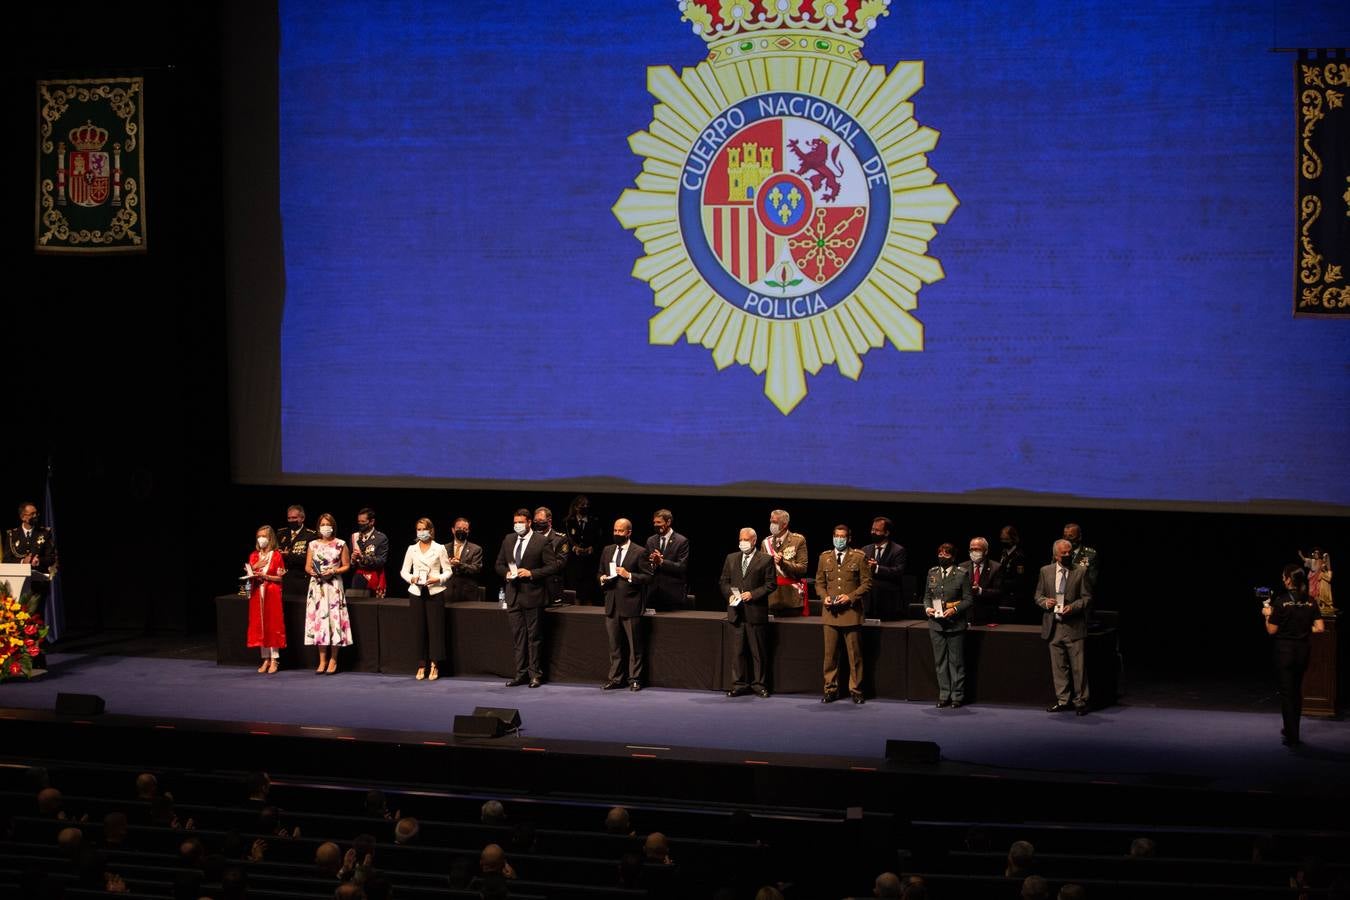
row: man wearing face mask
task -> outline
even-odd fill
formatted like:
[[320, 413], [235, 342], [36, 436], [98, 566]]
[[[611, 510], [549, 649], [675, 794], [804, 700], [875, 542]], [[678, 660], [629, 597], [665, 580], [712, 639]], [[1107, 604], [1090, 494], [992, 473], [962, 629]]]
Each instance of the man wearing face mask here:
[[655, 533], [648, 538], [645, 546], [647, 557], [653, 573], [648, 589], [647, 605], [658, 611], [667, 611], [683, 607], [688, 593], [687, 583], [690, 549], [688, 540], [673, 530], [673, 515], [669, 509], [659, 509], [653, 515], [653, 528]]
[[1001, 604], [1013, 608], [1016, 621], [1029, 624], [1040, 624], [1041, 615], [1032, 598], [1034, 574], [1027, 564], [1025, 554], [1020, 545], [1019, 533], [1015, 526], [1007, 525], [1000, 530], [1001, 548], [997, 572], [998, 586], [1001, 592]]
[[481, 546], [470, 541], [470, 521], [461, 516], [454, 521], [452, 540], [447, 546], [453, 574], [448, 590], [449, 598], [453, 601], [476, 601], [480, 599], [479, 590], [483, 564], [483, 550]]
[[788, 616], [802, 615], [805, 604], [805, 584], [804, 579], [808, 566], [808, 551], [804, 536], [790, 531], [790, 516], [785, 510], [773, 510], [770, 515], [769, 536], [764, 539], [763, 550], [773, 557], [776, 569], [776, 587], [768, 603], [768, 610], [771, 614]]
[[1042, 639], [1048, 642], [1055, 703], [1046, 711], [1059, 712], [1074, 708], [1079, 716], [1088, 714], [1089, 690], [1085, 665], [1086, 621], [1092, 598], [1087, 566], [1076, 566], [1073, 561], [1074, 549], [1070, 540], [1061, 538], [1053, 546], [1054, 563], [1041, 568], [1035, 596], [1036, 605], [1042, 609]]
[[841, 639], [846, 647], [849, 665], [849, 693], [854, 704], [862, 704], [864, 700], [862, 685], [864, 673], [861, 640], [861, 627], [863, 623], [863, 602], [871, 587], [871, 570], [863, 553], [848, 546], [851, 532], [845, 524], [835, 526], [832, 538], [832, 549], [821, 554], [818, 563], [816, 582], [817, 593], [822, 602], [824, 645], [824, 682], [823, 703], [830, 703], [838, 699], [838, 652]]
[[970, 618], [970, 624], [983, 624], [997, 620], [999, 604], [1002, 596], [998, 578], [999, 563], [988, 558], [988, 541], [982, 537], [975, 537], [969, 541], [969, 560], [959, 565], [966, 572], [974, 602]]
[[[642, 633], [643, 594], [650, 577], [650, 567], [644, 551], [631, 541], [632, 525], [630, 520], [620, 518], [613, 525], [613, 543], [604, 548], [599, 558], [598, 580], [604, 591], [604, 613], [610, 653], [609, 675], [602, 689], [610, 690], [622, 687], [626, 680], [631, 691], [640, 691], [644, 672], [644, 643]], [[625, 668], [625, 643], [627, 648], [627, 664]]]
[[567, 535], [554, 531], [551, 510], [546, 507], [538, 507], [533, 514], [532, 527], [535, 532], [542, 535], [551, 543], [559, 561], [559, 570], [549, 576], [545, 585], [549, 605], [559, 605], [563, 603], [564, 578], [563, 574], [570, 549]]
[[388, 556], [389, 542], [387, 536], [375, 528], [375, 512], [368, 507], [360, 510], [356, 518], [356, 529], [351, 538], [351, 562], [355, 572], [352, 585], [353, 589], [367, 589], [376, 597], [383, 599], [386, 595], [387, 581], [385, 568]]
[[1074, 566], [1085, 570], [1089, 590], [1093, 591], [1097, 588], [1098, 565], [1097, 550], [1083, 543], [1080, 525], [1074, 523], [1064, 525], [1063, 534], [1063, 539], [1069, 541], [1073, 549], [1071, 556], [1071, 561]]
[[[739, 550], [727, 555], [719, 583], [721, 595], [727, 604], [727, 619], [733, 631], [733, 688], [726, 693], [730, 698], [754, 692], [761, 697], [769, 697], [767, 667], [770, 659], [767, 646], [768, 598], [775, 587], [777, 577], [773, 557], [767, 553], [756, 549], [757, 535], [753, 528], [742, 528], [739, 534]], [[746, 669], [744, 655], [748, 650], [751, 660], [750, 671]]]
[[944, 542], [937, 550], [937, 564], [928, 571], [924, 601], [938, 682], [938, 708], [958, 708], [965, 703], [964, 639], [967, 627], [967, 613], [974, 602], [968, 572], [955, 564], [954, 545]]
[[282, 554], [285, 571], [283, 582], [283, 595], [289, 597], [304, 597], [308, 594], [309, 578], [305, 571], [305, 567], [310, 543], [318, 539], [318, 534], [313, 529], [305, 527], [305, 511], [303, 506], [296, 504], [287, 508], [287, 525], [277, 530], [278, 546]]
[[495, 565], [496, 572], [504, 581], [504, 592], [512, 633], [515, 674], [506, 686], [528, 685], [535, 689], [543, 684], [542, 653], [542, 612], [548, 601], [546, 587], [548, 579], [558, 574], [564, 565], [557, 552], [555, 543], [547, 538], [548, 521], [537, 514], [532, 518], [529, 509], [518, 509], [513, 516], [513, 532], [503, 539]]
[[864, 549], [865, 558], [871, 573], [871, 587], [865, 604], [864, 613], [867, 618], [876, 618], [887, 621], [901, 618], [902, 602], [902, 581], [907, 557], [905, 548], [891, 540], [893, 524], [888, 517], [877, 517], [872, 522], [870, 536], [871, 541]]
[[589, 499], [583, 495], [579, 495], [572, 500], [564, 525], [568, 547], [564, 583], [565, 588], [575, 591], [578, 604], [594, 605], [600, 600], [600, 592], [595, 577], [598, 550], [603, 546], [600, 518], [590, 515]]

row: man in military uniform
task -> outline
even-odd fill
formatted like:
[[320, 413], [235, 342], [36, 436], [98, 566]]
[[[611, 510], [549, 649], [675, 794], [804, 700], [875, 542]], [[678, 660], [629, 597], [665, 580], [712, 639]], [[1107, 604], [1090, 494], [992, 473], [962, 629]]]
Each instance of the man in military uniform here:
[[352, 534], [350, 549], [352, 566], [355, 572], [352, 581], [353, 589], [368, 589], [376, 598], [384, 598], [387, 590], [386, 567], [389, 550], [388, 536], [376, 529], [374, 511], [368, 507], [360, 510], [357, 515], [356, 531]]
[[282, 582], [283, 596], [305, 596], [308, 589], [308, 577], [304, 570], [310, 542], [318, 539], [317, 531], [305, 527], [305, 509], [297, 504], [287, 508], [287, 525], [277, 530], [278, 546], [283, 555], [285, 568], [285, 575]]
[[965, 702], [964, 639], [967, 627], [967, 613], [973, 603], [968, 571], [955, 564], [953, 544], [945, 543], [938, 548], [938, 563], [928, 571], [924, 602], [933, 650], [938, 686], [938, 708], [958, 708]]
[[552, 605], [560, 605], [563, 601], [564, 579], [563, 571], [569, 552], [569, 543], [567, 535], [553, 530], [553, 518], [550, 508], [540, 506], [533, 512], [532, 527], [535, 532], [544, 536], [551, 546], [558, 562], [557, 570], [548, 576], [545, 584], [548, 603]]
[[788, 512], [780, 509], [772, 511], [770, 515], [769, 536], [764, 539], [762, 550], [773, 557], [776, 569], [776, 587], [768, 602], [768, 613], [776, 615], [802, 615], [804, 587], [800, 586], [808, 567], [808, 551], [804, 536], [789, 531], [790, 517]]
[[1032, 601], [1033, 570], [1028, 568], [1025, 554], [1020, 545], [1020, 536], [1015, 526], [1007, 525], [1000, 530], [1001, 553], [998, 563], [997, 575], [998, 587], [1002, 595], [1001, 601], [1003, 605], [1013, 607], [1016, 621], [1028, 624], [1040, 624], [1042, 614]]
[[8, 563], [30, 565], [34, 575], [28, 582], [27, 592], [37, 596], [45, 596], [50, 583], [50, 576], [54, 575], [58, 560], [53, 536], [50, 529], [37, 525], [38, 511], [36, 505], [26, 501], [18, 507], [20, 526], [6, 530], [0, 561]]
[[1085, 570], [1088, 588], [1092, 593], [1096, 592], [1098, 569], [1097, 549], [1083, 544], [1080, 526], [1074, 522], [1064, 525], [1063, 534], [1063, 539], [1069, 541], [1072, 547], [1071, 562], [1073, 567]]
[[862, 685], [864, 673], [861, 640], [861, 629], [864, 615], [863, 604], [870, 591], [872, 577], [867, 558], [860, 550], [849, 547], [850, 529], [841, 523], [833, 530], [832, 549], [821, 554], [817, 567], [816, 588], [822, 604], [824, 643], [824, 684], [823, 703], [831, 703], [838, 699], [838, 651], [841, 636], [846, 647], [849, 663], [849, 692], [854, 704], [862, 704], [864, 700]]
[[595, 574], [597, 562], [596, 554], [602, 546], [601, 522], [598, 517], [589, 515], [589, 499], [582, 494], [573, 499], [568, 515], [564, 523], [569, 550], [567, 554], [564, 575], [564, 587], [575, 591], [578, 604], [595, 606], [600, 600], [600, 593]]

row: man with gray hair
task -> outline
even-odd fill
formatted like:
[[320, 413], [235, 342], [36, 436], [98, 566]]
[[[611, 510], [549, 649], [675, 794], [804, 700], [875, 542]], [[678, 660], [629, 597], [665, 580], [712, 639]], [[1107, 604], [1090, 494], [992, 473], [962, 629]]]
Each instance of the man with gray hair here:
[[1068, 539], [1059, 539], [1053, 545], [1054, 562], [1041, 568], [1035, 596], [1036, 605], [1042, 609], [1041, 638], [1048, 642], [1055, 701], [1046, 711], [1053, 712], [1067, 711], [1072, 706], [1080, 717], [1086, 715], [1089, 708], [1089, 692], [1084, 655], [1087, 631], [1087, 614], [1091, 604], [1091, 589], [1087, 567], [1073, 565], [1073, 545]]
[[[727, 696], [734, 697], [753, 692], [762, 697], [769, 697], [767, 667], [769, 660], [767, 645], [768, 599], [775, 586], [774, 557], [756, 548], [757, 534], [753, 528], [740, 529], [738, 550], [727, 555], [720, 579], [720, 592], [727, 605], [727, 619], [733, 631], [733, 688], [727, 691]], [[747, 649], [751, 658], [751, 670], [747, 673], [743, 658]]]
[[493, 799], [483, 802], [480, 811], [480, 817], [482, 824], [492, 826], [507, 825], [507, 814], [503, 805], [500, 801]]
[[804, 536], [790, 531], [790, 514], [784, 510], [775, 508], [770, 514], [769, 534], [763, 542], [763, 551], [772, 556], [775, 567], [775, 588], [768, 601], [768, 612], [775, 615], [801, 615], [804, 604], [804, 579], [809, 565], [807, 545]]

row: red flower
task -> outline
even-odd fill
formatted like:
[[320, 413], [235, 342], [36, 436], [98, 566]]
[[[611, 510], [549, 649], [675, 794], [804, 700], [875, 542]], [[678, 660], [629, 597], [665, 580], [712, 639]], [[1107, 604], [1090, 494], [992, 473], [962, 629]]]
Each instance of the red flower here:
[[22, 672], [22, 665], [20, 661], [14, 660], [16, 661], [10, 662], [9, 671], [11, 675], [20, 675]]
[[36, 634], [37, 630], [37, 625], [31, 622], [24, 627], [24, 634], [28, 635], [32, 635]]

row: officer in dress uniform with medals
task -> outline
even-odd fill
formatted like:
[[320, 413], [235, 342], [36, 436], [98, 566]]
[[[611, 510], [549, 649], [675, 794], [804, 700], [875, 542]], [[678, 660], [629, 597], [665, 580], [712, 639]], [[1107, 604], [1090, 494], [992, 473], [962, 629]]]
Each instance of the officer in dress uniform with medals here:
[[763, 551], [773, 556], [776, 569], [776, 588], [769, 598], [768, 609], [771, 615], [801, 615], [803, 604], [803, 594], [800, 584], [808, 568], [808, 553], [805, 536], [789, 531], [790, 514], [783, 510], [773, 510], [770, 515], [769, 535], [763, 542]]
[[540, 506], [533, 512], [532, 527], [535, 532], [543, 535], [551, 546], [558, 562], [558, 569], [547, 578], [545, 586], [549, 605], [553, 606], [563, 604], [564, 577], [563, 572], [570, 547], [567, 534], [553, 530], [553, 518], [550, 508]]
[[1071, 562], [1073, 567], [1085, 570], [1088, 587], [1095, 595], [1097, 583], [1098, 569], [1097, 549], [1083, 544], [1080, 525], [1073, 523], [1068, 523], [1063, 530], [1063, 539], [1069, 541], [1072, 547]]
[[386, 565], [389, 549], [388, 537], [375, 527], [376, 516], [373, 510], [367, 507], [360, 510], [357, 515], [357, 529], [351, 536], [351, 563], [355, 572], [351, 586], [356, 589], [368, 589], [374, 597], [383, 599], [386, 595], [387, 585]]
[[822, 703], [832, 703], [838, 698], [838, 650], [841, 642], [845, 645], [849, 664], [848, 686], [851, 699], [856, 704], [863, 704], [864, 698], [862, 685], [864, 675], [861, 636], [864, 613], [864, 601], [870, 592], [872, 576], [866, 557], [862, 551], [848, 546], [851, 535], [849, 527], [842, 524], [835, 526], [832, 539], [833, 549], [825, 551], [819, 558], [816, 580], [817, 592], [822, 602], [824, 646], [824, 686]]
[[[57, 563], [57, 554], [53, 536], [50, 529], [37, 525], [38, 513], [35, 503], [27, 502], [18, 507], [20, 526], [6, 530], [3, 551], [0, 555], [6, 563], [30, 565], [35, 576], [53, 576]], [[33, 577], [29, 579], [27, 591], [44, 598], [50, 583], [49, 578]]]
[[305, 512], [303, 506], [297, 505], [288, 506], [286, 525], [277, 530], [278, 546], [283, 555], [285, 574], [283, 581], [283, 597], [304, 598], [308, 592], [309, 578], [305, 569], [310, 542], [318, 540], [318, 535], [315, 530], [305, 527]]

